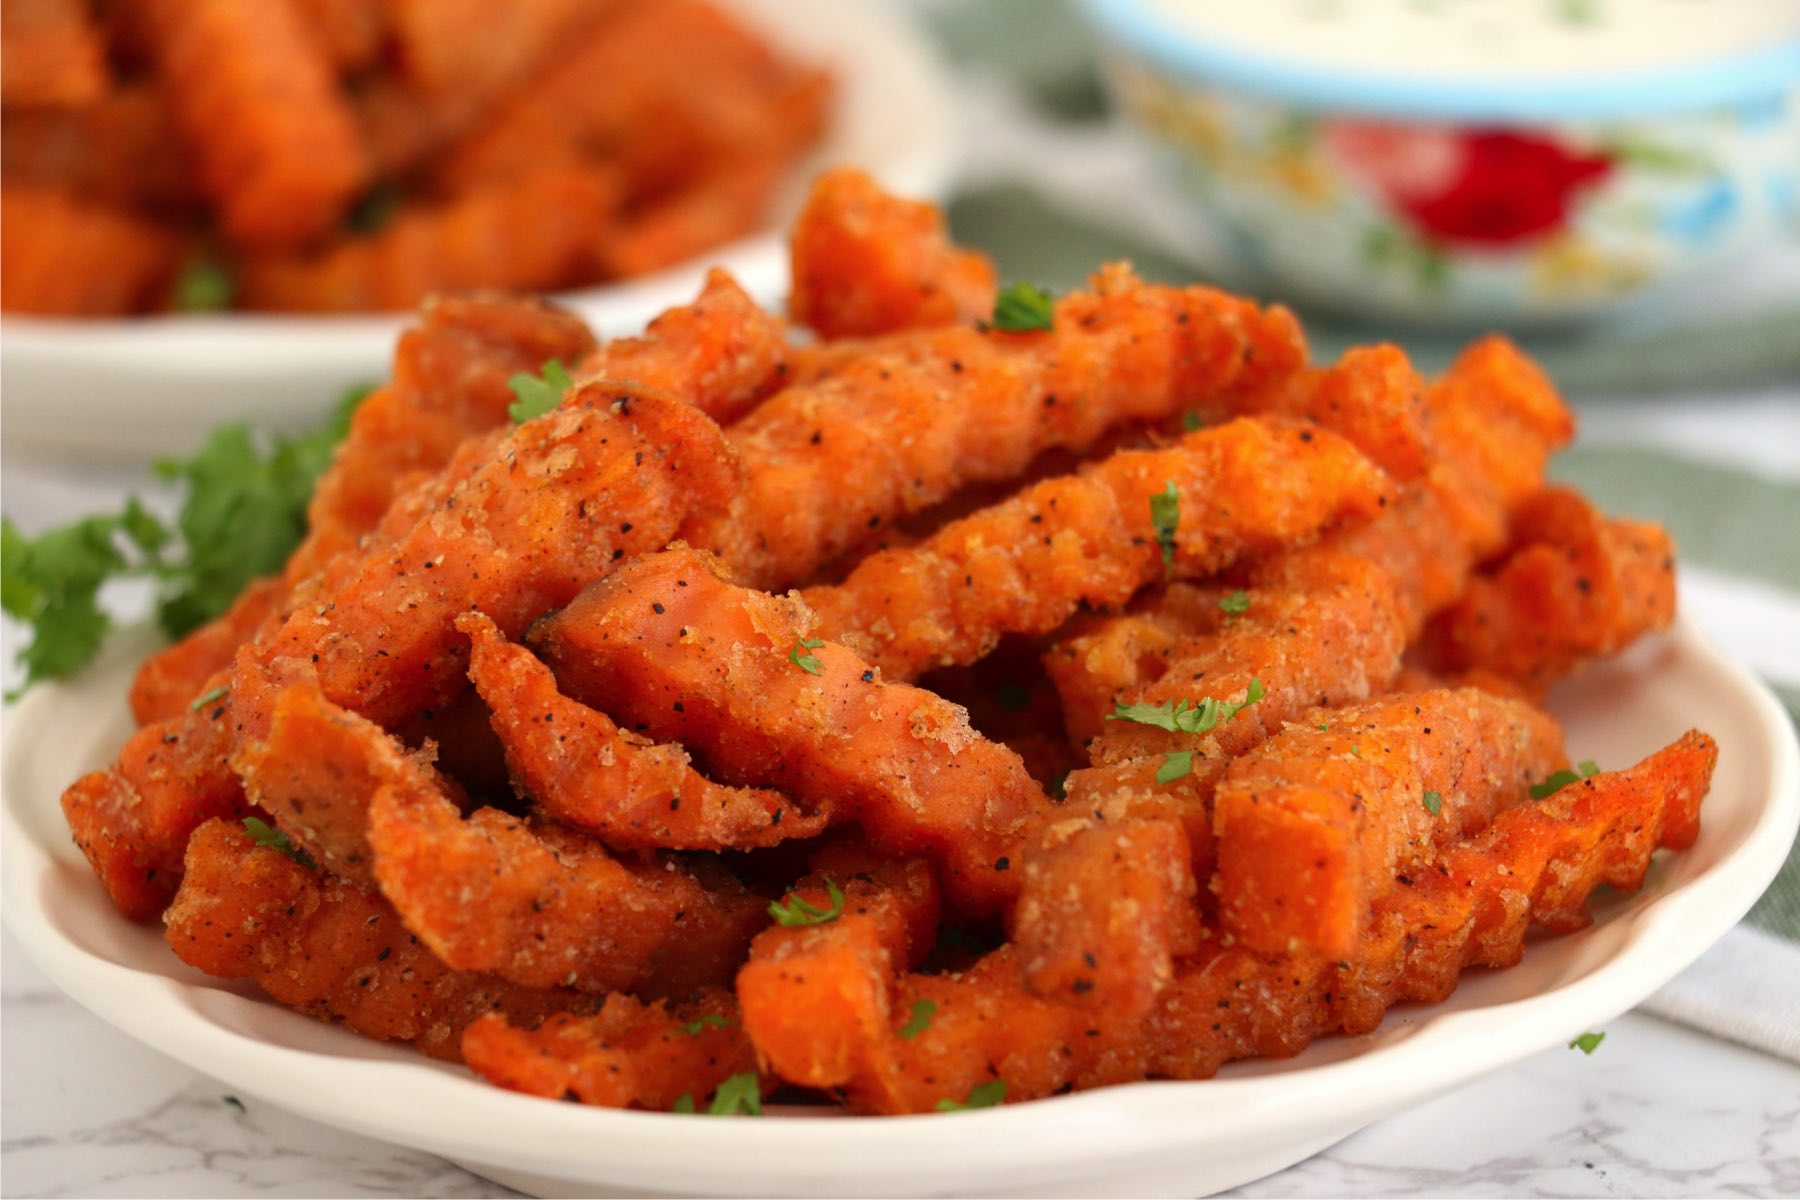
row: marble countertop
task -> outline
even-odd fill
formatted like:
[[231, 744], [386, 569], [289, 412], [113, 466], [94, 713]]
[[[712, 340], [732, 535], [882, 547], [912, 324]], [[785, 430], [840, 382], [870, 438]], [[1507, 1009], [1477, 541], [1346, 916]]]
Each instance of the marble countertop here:
[[[1244, 1196], [1788, 1196], [1800, 1194], [1800, 1067], [1640, 1014], [1628, 1014], [1606, 1025], [1606, 1043], [1591, 1057], [1558, 1048], [1362, 1131], [1310, 1160], [1233, 1193]], [[331, 1129], [253, 1100], [237, 1100], [220, 1085], [115, 1031], [55, 990], [8, 934], [0, 951], [0, 1077], [0, 1187], [6, 1196], [367, 1196], [499, 1197], [516, 1194], [435, 1157]]]

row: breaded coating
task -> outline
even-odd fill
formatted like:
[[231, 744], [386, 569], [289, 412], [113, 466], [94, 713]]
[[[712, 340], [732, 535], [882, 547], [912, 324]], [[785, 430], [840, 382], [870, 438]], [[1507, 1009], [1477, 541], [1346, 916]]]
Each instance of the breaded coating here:
[[358, 72], [374, 66], [384, 51], [397, 6], [391, 0], [295, 0], [295, 6], [340, 75]]
[[841, 167], [818, 174], [792, 231], [790, 313], [795, 321], [826, 339], [862, 337], [969, 322], [992, 315], [997, 288], [994, 268], [984, 254], [957, 246], [949, 240], [942, 212], [935, 206], [890, 195], [861, 169]]
[[1606, 518], [1575, 490], [1553, 486], [1534, 496], [1514, 517], [1512, 545], [1499, 565], [1473, 579], [1462, 597], [1435, 618], [1425, 633], [1426, 658], [1438, 671], [1485, 671], [1540, 691], [1590, 658], [1616, 653], [1645, 633], [1668, 627], [1675, 614], [1674, 548], [1667, 531], [1652, 523]]
[[943, 867], [945, 888], [959, 908], [975, 913], [995, 911], [1018, 890], [1006, 853], [1028, 819], [1049, 803], [1016, 754], [974, 732], [963, 710], [920, 688], [886, 681], [848, 648], [814, 638], [815, 620], [802, 602], [735, 586], [722, 577], [710, 556], [680, 547], [625, 564], [614, 575], [532, 629], [527, 640], [552, 667], [563, 691], [662, 741], [681, 742], [721, 783], [778, 788], [805, 806], [825, 806], [861, 826], [871, 844], [888, 855], [927, 855]]
[[81, 0], [7, 0], [0, 8], [0, 102], [10, 107], [80, 107], [102, 98], [109, 85], [104, 43], [89, 17], [88, 4]]
[[321, 45], [291, 0], [130, 0], [152, 48], [177, 126], [198, 165], [203, 185], [218, 204], [220, 229], [229, 241], [248, 248], [295, 249], [326, 233], [343, 215], [368, 180], [366, 159], [355, 120]]
[[464, 1027], [489, 1013], [526, 1026], [591, 1002], [569, 989], [525, 989], [488, 976], [450, 970], [412, 936], [380, 894], [323, 871], [309, 869], [278, 849], [260, 847], [236, 821], [212, 820], [198, 828], [188, 845], [187, 870], [179, 893], [165, 915], [167, 941], [180, 958], [193, 967], [224, 979], [251, 979], [278, 1002], [376, 1039], [408, 1043], [432, 1057], [456, 1060]]
[[[1271, 553], [1314, 536], [1325, 526], [1376, 514], [1392, 495], [1389, 479], [1340, 438], [1309, 424], [1259, 417], [1189, 434], [1174, 448], [1119, 453], [1075, 475], [1038, 483], [1005, 502], [947, 526], [918, 546], [882, 552], [863, 561], [840, 586], [807, 589], [802, 595], [820, 616], [823, 635], [848, 645], [891, 677], [910, 679], [931, 668], [976, 661], [994, 648], [1003, 633], [1048, 633], [1080, 608], [1122, 605], [1140, 589], [1166, 576], [1209, 576], [1248, 556]], [[1174, 511], [1157, 523], [1165, 493], [1175, 494]]]
[[58, 188], [8, 183], [0, 188], [0, 239], [7, 251], [0, 259], [0, 306], [7, 312], [55, 317], [122, 316], [156, 307], [169, 290], [185, 248], [182, 236], [163, 226], [120, 209], [84, 200]]
[[487, 0], [384, 0], [375, 6], [391, 28], [398, 70], [413, 86], [428, 94], [464, 90], [488, 101], [501, 94], [550, 58], [569, 36], [619, 4], [620, 0], [517, 0], [498, 6]]
[[676, 1005], [646, 1004], [622, 992], [609, 995], [599, 1012], [590, 1015], [558, 1014], [530, 1032], [516, 1027], [494, 1013], [471, 1024], [461, 1039], [464, 1059], [479, 1076], [502, 1087], [532, 1095], [605, 1107], [668, 1111], [683, 1094], [699, 1102], [729, 1076], [756, 1070], [755, 1055], [743, 1032], [732, 995], [724, 989], [706, 989]]
[[466, 819], [444, 795], [382, 786], [369, 805], [369, 835], [381, 890], [427, 947], [457, 969], [487, 971], [526, 987], [568, 986], [584, 992], [631, 991], [643, 996], [683, 996], [696, 987], [727, 983], [766, 918], [766, 901], [748, 892], [720, 866], [697, 859], [688, 870], [671, 859], [617, 860], [585, 834], [546, 822], [527, 823], [490, 807], [478, 809]]
[[1277, 955], [1305, 945], [1331, 957], [1349, 955], [1366, 926], [1371, 905], [1393, 887], [1394, 876], [1422, 868], [1438, 851], [1485, 828], [1497, 812], [1526, 800], [1528, 787], [1566, 766], [1561, 729], [1549, 716], [1527, 705], [1471, 688], [1385, 697], [1357, 706], [1304, 712], [1287, 728], [1228, 766], [1213, 795], [1221, 927], [1249, 951]]
[[[1136, 757], [1072, 771], [1063, 782], [1066, 810], [1094, 819], [1117, 822], [1131, 820], [1178, 822], [1187, 841], [1190, 874], [1197, 882], [1210, 883], [1216, 867], [1212, 811], [1212, 793], [1230, 760], [1196, 753], [1185, 765], [1187, 769], [1171, 778], [1166, 755]], [[1193, 900], [1203, 917], [1210, 920], [1215, 904], [1210, 888], [1202, 887]]]
[[789, 839], [817, 836], [830, 821], [832, 805], [808, 814], [776, 791], [716, 785], [694, 770], [680, 745], [660, 745], [620, 727], [603, 713], [562, 695], [550, 670], [527, 649], [507, 642], [488, 618], [476, 612], [457, 617], [455, 626], [471, 640], [470, 678], [492, 710], [493, 725], [505, 746], [508, 765], [518, 792], [556, 820], [594, 835], [614, 850], [713, 850], [767, 847]]
[[[922, 331], [882, 340], [806, 384], [787, 387], [733, 427], [732, 441], [745, 463], [747, 483], [725, 511], [700, 513], [681, 532], [685, 541], [718, 554], [741, 584], [779, 589], [800, 583], [887, 523], [931, 507], [969, 485], [1017, 478], [1045, 450], [1085, 451], [1119, 424], [1168, 417], [1204, 396], [1235, 386], [1252, 386], [1297, 369], [1305, 347], [1287, 336], [1293, 317], [1208, 289], [1146, 286], [1121, 268], [1100, 273], [1091, 292], [1070, 293], [1057, 301], [1052, 331], [1019, 334], [961, 328]], [[845, 471], [854, 470], [858, 487], [845, 489]]]
[[359, 312], [406, 310], [440, 291], [484, 287], [526, 292], [559, 290], [592, 278], [596, 247], [613, 226], [621, 195], [615, 174], [603, 165], [550, 164], [488, 186], [470, 190], [445, 203], [408, 205], [375, 234], [337, 239], [313, 254], [266, 253], [247, 256], [238, 264], [239, 306], [253, 310], [301, 312]]
[[668, 393], [690, 403], [720, 423], [728, 425], [780, 387], [787, 377], [790, 348], [782, 320], [758, 306], [729, 273], [716, 267], [708, 272], [702, 291], [692, 304], [667, 310], [651, 321], [643, 337], [611, 339], [579, 364], [574, 376], [627, 381]]
[[191, 162], [177, 143], [161, 89], [152, 82], [133, 82], [79, 108], [6, 108], [0, 111], [0, 171], [6, 183], [65, 190], [109, 208], [133, 210], [139, 216], [188, 216], [197, 205], [199, 196]]
[[[744, 238], [765, 226], [776, 192], [786, 179], [785, 162], [750, 158], [722, 162], [700, 178], [688, 181], [684, 188], [645, 203], [622, 216], [615, 233], [599, 245], [597, 259], [602, 277], [610, 279], [631, 278], [682, 265], [705, 251]], [[823, 77], [816, 77], [821, 89], [829, 86]]]
[[1441, 1001], [1454, 991], [1460, 971], [1471, 965], [1510, 967], [1524, 955], [1526, 931], [1534, 924], [1562, 934], [1588, 925], [1587, 897], [1602, 883], [1625, 893], [1639, 888], [1655, 848], [1683, 849], [1691, 845], [1718, 748], [1705, 735], [1692, 732], [1628, 770], [1604, 774], [1569, 785], [1544, 801], [1510, 807], [1483, 833], [1448, 850], [1377, 905], [1365, 937], [1343, 963], [1310, 955], [1264, 959], [1243, 948], [1223, 949], [1183, 970], [1151, 1024], [1149, 1074], [1184, 1079], [1210, 1078], [1225, 1061], [1252, 1055], [1287, 1057], [1326, 1033], [1370, 1033], [1394, 1003]]

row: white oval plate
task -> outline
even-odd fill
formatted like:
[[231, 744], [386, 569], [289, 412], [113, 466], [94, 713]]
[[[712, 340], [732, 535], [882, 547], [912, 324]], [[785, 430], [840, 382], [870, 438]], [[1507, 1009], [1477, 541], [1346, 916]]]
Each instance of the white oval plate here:
[[479, 1082], [467, 1072], [315, 1022], [179, 964], [154, 929], [119, 919], [69, 838], [56, 801], [74, 774], [106, 761], [131, 728], [122, 696], [134, 665], [152, 643], [146, 633], [116, 640], [98, 667], [76, 682], [39, 688], [10, 713], [5, 734], [3, 882], [6, 921], [46, 973], [75, 999], [129, 1034], [249, 1095], [331, 1125], [443, 1155], [491, 1178], [540, 1195], [694, 1193], [729, 1195], [983, 1195], [1208, 1194], [1278, 1170], [1395, 1111], [1571, 1038], [1633, 1006], [1697, 957], [1745, 913], [1780, 865], [1800, 823], [1800, 753], [1787, 717], [1766, 690], [1682, 625], [1559, 688], [1551, 707], [1566, 723], [1574, 756], [1622, 766], [1700, 724], [1722, 747], [1698, 845], [1681, 855], [1659, 855], [1640, 894], [1596, 900], [1597, 924], [1574, 937], [1539, 940], [1516, 969], [1470, 972], [1448, 1003], [1396, 1010], [1374, 1035], [1322, 1041], [1294, 1060], [1234, 1064], [1213, 1081], [1134, 1084], [982, 1111], [901, 1118], [828, 1117], [800, 1110], [751, 1121], [604, 1110], [519, 1096]]
[[[147, 454], [187, 452], [222, 421], [245, 419], [273, 428], [291, 430], [316, 420], [346, 386], [383, 377], [405, 314], [318, 317], [219, 313], [85, 321], [8, 315], [0, 324], [0, 357], [8, 447], [27, 451], [140, 460]], [[724, 266], [764, 305], [781, 304], [788, 289], [786, 233], [811, 175], [824, 165], [858, 164], [899, 194], [940, 198], [952, 169], [953, 136], [946, 81], [923, 35], [898, 9], [885, 3], [836, 0], [721, 0], [793, 57], [831, 70], [840, 89], [825, 141], [794, 173], [767, 229], [750, 238], [710, 250], [698, 260], [644, 278], [556, 295], [606, 337], [634, 333], [659, 312], [693, 298], [710, 266]]]

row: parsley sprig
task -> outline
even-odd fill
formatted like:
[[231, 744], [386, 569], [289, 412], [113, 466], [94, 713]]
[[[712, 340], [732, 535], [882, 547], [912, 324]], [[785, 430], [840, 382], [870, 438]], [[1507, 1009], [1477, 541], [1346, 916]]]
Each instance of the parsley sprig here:
[[156, 582], [158, 623], [170, 637], [178, 637], [225, 611], [250, 580], [279, 569], [306, 530], [306, 509], [317, 476], [328, 465], [368, 387], [351, 388], [326, 424], [308, 433], [263, 441], [241, 423], [218, 428], [191, 458], [158, 461], [154, 471], [182, 496], [171, 527], [133, 496], [117, 514], [91, 516], [30, 538], [8, 520], [0, 520], [0, 609], [31, 627], [31, 639], [17, 658], [26, 671], [25, 688], [42, 679], [71, 676], [92, 660], [112, 622], [99, 600], [103, 585], [115, 579], [147, 576]]
[[707, 1028], [727, 1028], [733, 1026], [735, 1022], [719, 1014], [707, 1013], [694, 1020], [685, 1022], [682, 1027], [684, 1033], [690, 1036], [697, 1036]]
[[771, 902], [767, 911], [779, 926], [789, 928], [814, 926], [828, 923], [837, 919], [843, 912], [845, 901], [844, 893], [833, 880], [828, 877], [823, 880], [831, 901], [830, 907], [822, 909], [810, 904], [798, 895], [791, 895], [787, 903]]
[[1170, 480], [1165, 483], [1164, 491], [1150, 495], [1149, 502], [1152, 526], [1161, 552], [1165, 574], [1172, 574], [1177, 543], [1176, 536], [1180, 518], [1178, 491], [1174, 482]]
[[820, 675], [822, 671], [822, 662], [818, 657], [808, 652], [824, 645], [823, 638], [803, 638], [797, 639], [789, 655], [789, 661], [811, 675]]
[[1546, 799], [1567, 786], [1599, 773], [1599, 767], [1592, 760], [1583, 760], [1577, 767], [1578, 773], [1566, 769], [1554, 772], [1543, 781], [1530, 787], [1529, 792], [1532, 799], [1538, 800]]
[[964, 1101], [958, 1101], [951, 1099], [940, 1099], [936, 1105], [936, 1110], [940, 1112], [962, 1111], [996, 1106], [1002, 1103], [1006, 1094], [1007, 1086], [1004, 1080], [996, 1079], [973, 1087]]
[[897, 1033], [902, 1040], [911, 1040], [928, 1028], [938, 1007], [935, 1001], [928, 999], [919, 999], [913, 1004], [909, 1020]]
[[1106, 720], [1119, 720], [1148, 725], [1171, 732], [1196, 734], [1208, 732], [1223, 722], [1228, 722], [1244, 709], [1256, 703], [1267, 694], [1261, 678], [1253, 678], [1246, 690], [1245, 700], [1239, 702], [1221, 701], [1211, 697], [1204, 697], [1196, 703], [1185, 700], [1166, 701], [1158, 705], [1117, 703], [1113, 713], [1107, 715]]
[[517, 400], [508, 407], [508, 413], [514, 424], [521, 424], [556, 408], [573, 383], [561, 361], [553, 358], [544, 363], [538, 376], [523, 372], [515, 373], [507, 383]]
[[1006, 332], [1028, 332], [1048, 330], [1053, 326], [1055, 297], [1053, 293], [1028, 283], [1015, 283], [1000, 291], [997, 296], [992, 321], [985, 327]]
[[317, 864], [306, 851], [293, 845], [287, 834], [272, 827], [259, 818], [252, 816], [243, 819], [243, 825], [257, 846], [276, 850], [288, 856], [307, 869], [315, 869]]
[[[706, 1111], [706, 1115], [725, 1116], [741, 1114], [751, 1116], [762, 1116], [762, 1109], [759, 1077], [754, 1070], [730, 1076], [719, 1084]], [[671, 1111], [677, 1113], [695, 1114], [697, 1110], [693, 1092], [681, 1094], [672, 1104]]]
[[1590, 1032], [1579, 1035], [1568, 1044], [1568, 1048], [1581, 1050], [1583, 1054], [1591, 1056], [1603, 1041], [1606, 1036], [1604, 1032]]

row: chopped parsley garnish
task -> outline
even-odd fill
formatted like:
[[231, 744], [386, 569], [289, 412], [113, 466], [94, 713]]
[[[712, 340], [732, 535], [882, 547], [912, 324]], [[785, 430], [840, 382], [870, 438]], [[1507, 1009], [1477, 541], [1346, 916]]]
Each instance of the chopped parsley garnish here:
[[1182, 416], [1182, 427], [1184, 431], [1191, 432], [1199, 430], [1203, 423], [1199, 414], [1192, 410], [1186, 410]]
[[192, 313], [221, 311], [230, 308], [236, 292], [236, 282], [226, 266], [218, 259], [208, 254], [199, 254], [186, 262], [174, 281], [172, 300], [175, 309]]
[[831, 907], [822, 910], [796, 895], [791, 896], [786, 904], [772, 901], [768, 907], [769, 915], [782, 927], [804, 927], [825, 924], [837, 919], [843, 912], [845, 898], [842, 890], [828, 877], [823, 881], [831, 900]]
[[973, 1087], [964, 1101], [941, 1099], [935, 1104], [938, 1112], [960, 1111], [997, 1106], [1004, 1100], [1007, 1088], [1004, 1080], [996, 1079]]
[[515, 373], [507, 383], [517, 400], [508, 407], [508, 413], [514, 424], [521, 424], [556, 408], [573, 383], [560, 360], [550, 359], [543, 364], [540, 375], [535, 376], [526, 372]]
[[997, 296], [990, 328], [1006, 332], [1030, 332], [1052, 329], [1055, 294], [1028, 283], [1015, 283], [1002, 290]]
[[258, 846], [276, 850], [288, 856], [307, 869], [316, 869], [316, 862], [303, 850], [294, 846], [286, 834], [273, 828], [259, 818], [253, 816], [244, 818], [242, 824]]
[[1191, 773], [1193, 752], [1184, 750], [1169, 753], [1155, 774], [1155, 781], [1160, 784], [1168, 784], [1180, 779]]
[[1425, 790], [1422, 797], [1423, 805], [1427, 812], [1433, 816], [1437, 816], [1441, 812], [1442, 800], [1440, 792], [1429, 790]]
[[1248, 611], [1250, 604], [1250, 599], [1246, 590], [1239, 589], [1222, 598], [1218, 602], [1219, 609], [1227, 614], [1238, 615]]
[[1106, 720], [1121, 720], [1148, 725], [1172, 732], [1191, 733], [1204, 733], [1233, 718], [1242, 710], [1256, 703], [1267, 694], [1260, 678], [1253, 678], [1242, 702], [1221, 701], [1205, 696], [1196, 705], [1185, 700], [1166, 701], [1159, 705], [1116, 703], [1115, 710]]
[[1553, 773], [1540, 783], [1530, 786], [1529, 793], [1533, 800], [1542, 800], [1548, 798], [1566, 786], [1600, 773], [1597, 764], [1590, 760], [1585, 760], [1578, 764], [1578, 771], [1562, 770]]
[[1600, 1045], [1606, 1036], [1603, 1032], [1586, 1032], [1574, 1039], [1568, 1044], [1568, 1048], [1581, 1050], [1584, 1055], [1591, 1055]]
[[692, 1114], [696, 1113], [696, 1105], [693, 1093], [689, 1092], [681, 1095], [672, 1103], [670, 1111], [673, 1113]]
[[928, 999], [919, 999], [913, 1005], [909, 1020], [898, 1032], [898, 1036], [905, 1040], [911, 1040], [928, 1028], [938, 1007], [935, 1001]]
[[721, 1116], [742, 1114], [752, 1116], [762, 1116], [762, 1109], [759, 1078], [754, 1070], [730, 1076], [719, 1085], [707, 1110], [709, 1115]]
[[807, 651], [821, 647], [824, 643], [823, 639], [811, 638], [809, 639], [797, 639], [789, 655], [790, 662], [812, 675], [819, 675], [823, 672], [821, 659]]
[[190, 711], [198, 711], [215, 702], [222, 699], [229, 694], [229, 687], [222, 685], [211, 689], [197, 697], [190, 705]]
[[688, 1036], [696, 1036], [708, 1028], [725, 1028], [733, 1026], [734, 1022], [724, 1016], [708, 1013], [694, 1020], [684, 1023], [682, 1029]]
[[1149, 499], [1152, 526], [1161, 551], [1165, 574], [1172, 573], [1176, 546], [1176, 533], [1179, 523], [1179, 496], [1175, 483], [1167, 480], [1164, 492], [1153, 494]]

